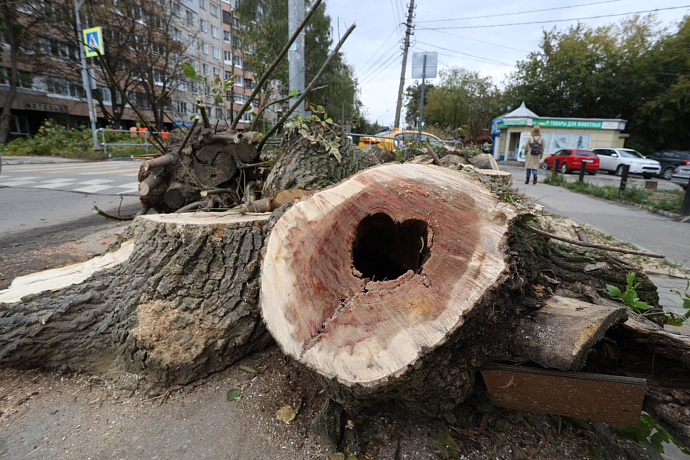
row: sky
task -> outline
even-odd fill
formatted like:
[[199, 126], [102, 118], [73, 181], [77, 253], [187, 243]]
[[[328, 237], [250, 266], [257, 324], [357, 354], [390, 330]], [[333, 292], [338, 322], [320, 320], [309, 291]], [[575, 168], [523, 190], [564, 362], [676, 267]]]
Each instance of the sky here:
[[[690, 12], [690, 0], [564, 0], [553, 2], [540, 2], [520, 0], [493, 2], [446, 0], [415, 0], [414, 29], [409, 52], [405, 80], [405, 88], [415, 82], [410, 78], [412, 52], [438, 51], [438, 70], [451, 67], [461, 67], [477, 71], [483, 76], [490, 76], [496, 84], [501, 85], [509, 74], [516, 70], [515, 64], [537, 50], [544, 29], [565, 29], [580, 22], [592, 28], [618, 22], [633, 15], [627, 13], [655, 11], [661, 26], [675, 30], [677, 22]], [[409, 0], [325, 0], [327, 14], [331, 15], [334, 44], [352, 23], [358, 24], [342, 48], [347, 63], [353, 66], [359, 83], [365, 116], [372, 122], [377, 121], [383, 125], [393, 126], [402, 62], [402, 51]], [[403, 108], [400, 120], [405, 120]]]

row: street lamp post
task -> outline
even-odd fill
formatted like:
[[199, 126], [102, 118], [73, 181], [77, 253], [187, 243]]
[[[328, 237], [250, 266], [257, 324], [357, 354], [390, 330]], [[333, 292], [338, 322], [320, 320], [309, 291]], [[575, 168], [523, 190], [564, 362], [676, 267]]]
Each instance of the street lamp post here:
[[91, 91], [91, 84], [87, 68], [85, 53], [85, 43], [83, 43], [79, 11], [86, 0], [77, 1], [79, 0], [74, 0], [75, 8], [76, 27], [77, 37], [77, 42], [81, 44], [79, 47], [79, 55], [80, 53], [82, 79], [84, 88], [86, 94], [88, 110], [93, 138], [93, 150], [101, 150], [97, 137], [95, 109], [93, 103]]

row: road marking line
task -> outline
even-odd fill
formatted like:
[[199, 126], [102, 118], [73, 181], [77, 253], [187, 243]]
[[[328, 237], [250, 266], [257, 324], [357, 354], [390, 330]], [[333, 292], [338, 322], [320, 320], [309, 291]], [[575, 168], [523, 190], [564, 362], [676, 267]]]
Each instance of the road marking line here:
[[98, 180], [83, 181], [79, 182], [82, 184], [93, 185], [102, 185], [108, 183], [113, 182], [113, 180], [109, 180], [97, 179]]
[[78, 188], [79, 189], [74, 189], [71, 191], [78, 192], [91, 193], [95, 193], [106, 189], [113, 188], [113, 186], [111, 185], [90, 185], [90, 186]]

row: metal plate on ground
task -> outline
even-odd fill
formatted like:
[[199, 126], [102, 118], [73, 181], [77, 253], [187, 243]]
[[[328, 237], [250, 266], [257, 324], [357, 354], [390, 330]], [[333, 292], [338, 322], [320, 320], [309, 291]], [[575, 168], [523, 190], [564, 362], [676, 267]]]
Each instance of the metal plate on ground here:
[[492, 399], [496, 405], [511, 409], [582, 418], [616, 425], [633, 426], [638, 425], [646, 388], [645, 379], [578, 372], [568, 372], [501, 364], [491, 364], [482, 369], [481, 372]]

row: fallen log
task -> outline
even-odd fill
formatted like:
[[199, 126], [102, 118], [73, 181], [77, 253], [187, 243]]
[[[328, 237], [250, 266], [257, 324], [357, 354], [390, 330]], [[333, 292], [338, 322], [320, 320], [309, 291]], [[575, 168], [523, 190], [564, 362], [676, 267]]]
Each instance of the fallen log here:
[[160, 384], [184, 384], [219, 370], [250, 352], [263, 347], [271, 340], [260, 320], [258, 309], [259, 254], [271, 222], [271, 214], [251, 215], [204, 213], [198, 214], [138, 216], [107, 254], [93, 260], [16, 279], [8, 290], [0, 292], [0, 365], [20, 368], [41, 367], [64, 370], [106, 372], [114, 368], [150, 375]]

